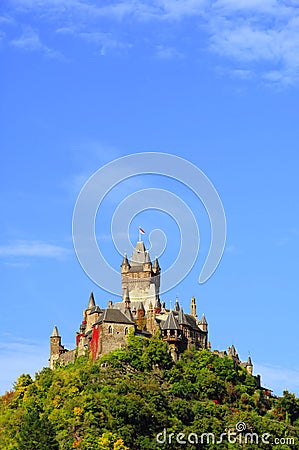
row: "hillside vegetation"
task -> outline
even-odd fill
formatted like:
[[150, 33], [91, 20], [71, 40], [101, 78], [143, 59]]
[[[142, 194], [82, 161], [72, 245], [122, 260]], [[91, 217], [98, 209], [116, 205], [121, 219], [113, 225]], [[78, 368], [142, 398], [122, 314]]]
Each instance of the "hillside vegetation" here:
[[[198, 448], [221, 449], [299, 449], [299, 400], [287, 390], [281, 398], [273, 398], [264, 390], [257, 389], [255, 379], [228, 357], [221, 358], [208, 350], [189, 350], [175, 364], [167, 351], [168, 347], [158, 336], [148, 339], [130, 336], [127, 348], [115, 351], [93, 363], [86, 357], [79, 358], [76, 362], [52, 371], [47, 367], [37, 373], [34, 380], [29, 375], [23, 374], [17, 380], [13, 390], [0, 397], [0, 450], [108, 450], [194, 449]], [[245, 442], [245, 433], [253, 434], [249, 440]], [[220, 443], [222, 432], [226, 434]], [[295, 439], [293, 445], [289, 439]]]

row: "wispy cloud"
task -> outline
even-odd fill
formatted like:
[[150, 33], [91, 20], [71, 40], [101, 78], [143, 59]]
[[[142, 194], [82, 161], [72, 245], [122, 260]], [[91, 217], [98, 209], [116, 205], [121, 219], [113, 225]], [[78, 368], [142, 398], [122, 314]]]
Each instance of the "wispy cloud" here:
[[104, 56], [108, 51], [113, 50], [120, 50], [122, 51], [127, 48], [130, 48], [130, 44], [121, 41], [114, 37], [111, 32], [89, 31], [81, 31], [73, 26], [71, 27], [65, 27], [55, 30], [59, 34], [71, 35], [88, 43], [92, 44], [99, 49], [100, 55]]
[[[221, 73], [230, 73], [245, 81], [258, 78], [265, 84], [274, 85], [290, 85], [299, 81], [299, 12], [298, 3], [291, 0], [282, 2], [278, 0], [156, 0], [121, 0], [101, 2], [82, 0], [9, 0], [10, 7], [7, 15], [20, 23], [25, 23], [31, 12], [37, 20], [40, 28], [45, 23], [50, 30], [58, 35], [68, 34], [100, 49], [100, 54], [104, 55], [108, 52], [128, 50], [135, 42], [133, 23], [150, 22], [159, 22], [171, 27], [173, 32], [166, 36], [149, 34], [146, 42], [152, 42], [153, 53], [162, 58], [180, 57], [184, 53], [179, 39], [174, 42], [175, 27], [180, 27], [183, 22], [188, 20], [188, 27], [195, 34], [191, 52], [200, 51], [198, 42], [212, 53], [218, 56], [221, 63], [231, 69]], [[37, 31], [26, 31], [20, 37], [13, 39], [12, 44], [25, 50], [42, 51], [49, 56], [55, 56], [55, 52], [42, 42]], [[126, 28], [130, 23], [130, 33]]]
[[0, 257], [42, 257], [59, 259], [63, 259], [69, 254], [69, 250], [65, 248], [60, 246], [38, 241], [19, 241], [12, 244], [0, 246]]
[[1, 367], [5, 367], [5, 370], [0, 371], [0, 394], [2, 394], [6, 391], [11, 389], [14, 381], [23, 373], [30, 373], [32, 376], [44, 366], [48, 366], [48, 346], [46, 343], [42, 344], [22, 337], [12, 335], [11, 333], [2, 333], [0, 337], [0, 357]]
[[55, 50], [50, 48], [42, 42], [38, 33], [30, 27], [25, 27], [21, 35], [16, 38], [11, 40], [10, 43], [11, 46], [30, 52], [40, 52], [47, 57], [52, 58], [60, 58], [62, 57], [61, 53], [60, 53]]
[[183, 56], [183, 54], [173, 47], [162, 45], [158, 45], [156, 48], [156, 56], [161, 59], [175, 59], [182, 58]]

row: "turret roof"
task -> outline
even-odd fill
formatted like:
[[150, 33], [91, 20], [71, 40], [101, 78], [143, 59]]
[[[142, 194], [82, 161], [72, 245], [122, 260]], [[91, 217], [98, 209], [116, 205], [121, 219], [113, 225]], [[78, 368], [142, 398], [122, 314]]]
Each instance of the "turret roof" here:
[[202, 315], [201, 324], [207, 324], [207, 321], [205, 316], [204, 313]]
[[91, 292], [89, 300], [88, 307], [87, 309], [91, 309], [95, 306], [95, 302], [93, 292]]
[[127, 253], [125, 251], [123, 261], [122, 260], [122, 265], [129, 265], [129, 262], [127, 257]]
[[53, 329], [53, 331], [51, 337], [60, 337], [57, 326], [55, 325]]
[[179, 325], [191, 326], [189, 325], [191, 324], [189, 324], [185, 315], [182, 308], [180, 308], [178, 316], [178, 321]]
[[146, 252], [147, 254], [143, 241], [138, 241], [133, 252], [133, 254], [131, 258], [130, 263], [132, 267], [137, 266], [139, 266], [146, 262]]
[[161, 329], [166, 330], [180, 330], [180, 327], [178, 322], [172, 310], [165, 321], [161, 323]]
[[119, 309], [111, 308], [106, 308], [100, 316], [97, 322], [95, 323], [98, 324], [104, 322], [115, 323], [128, 324], [132, 324], [136, 323], [132, 321], [126, 314], [122, 313]]
[[180, 310], [180, 306], [178, 300], [178, 298], [176, 298], [174, 309], [174, 311], [179, 312]]

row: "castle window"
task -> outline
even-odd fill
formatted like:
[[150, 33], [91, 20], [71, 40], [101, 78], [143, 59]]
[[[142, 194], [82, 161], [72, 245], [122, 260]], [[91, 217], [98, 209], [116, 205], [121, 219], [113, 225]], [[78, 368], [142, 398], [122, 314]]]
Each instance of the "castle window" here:
[[113, 330], [111, 324], [108, 328], [108, 333], [111, 334], [113, 333]]
[[128, 335], [128, 327], [125, 327], [124, 332], [125, 335]]

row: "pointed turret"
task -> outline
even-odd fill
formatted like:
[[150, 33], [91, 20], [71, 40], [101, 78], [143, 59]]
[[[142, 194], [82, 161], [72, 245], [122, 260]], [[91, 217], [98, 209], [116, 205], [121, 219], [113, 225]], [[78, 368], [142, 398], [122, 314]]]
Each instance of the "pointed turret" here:
[[253, 366], [252, 361], [250, 356], [248, 356], [247, 365], [246, 363], [246, 368], [247, 372], [251, 375], [253, 374]]
[[94, 307], [95, 307], [95, 302], [93, 292], [91, 292], [88, 305], [87, 309], [90, 310]]
[[150, 256], [149, 257], [149, 253], [147, 250], [145, 253], [145, 263], [151, 263]]
[[132, 267], [139, 266], [145, 263], [146, 255], [147, 252], [146, 251], [143, 241], [138, 241], [136, 244], [132, 257], [130, 261], [130, 264]]
[[125, 251], [122, 263], [122, 267], [124, 265], [129, 265], [129, 262], [127, 257], [127, 253]]
[[131, 304], [129, 293], [129, 289], [127, 286], [124, 294], [124, 300], [126, 307], [126, 308], [130, 308], [130, 302]]
[[200, 323], [200, 327], [203, 331], [207, 331], [208, 326], [206, 318], [203, 312], [202, 317]]
[[57, 326], [54, 326], [53, 331], [50, 337], [50, 360], [49, 358], [50, 364], [50, 369], [54, 369], [60, 355], [61, 345], [61, 338], [59, 334]]
[[127, 253], [125, 251], [123, 259], [121, 266], [121, 273], [125, 273], [129, 271], [130, 267], [130, 265], [127, 257]]
[[158, 260], [158, 258], [155, 258], [153, 268], [154, 273], [156, 273], [160, 272], [160, 268]]
[[180, 311], [180, 307], [177, 296], [176, 299], [174, 308], [174, 311], [179, 312]]
[[179, 325], [188, 326], [189, 326], [189, 324], [184, 313], [182, 308], [180, 308], [178, 316], [178, 321]]
[[161, 329], [167, 331], [167, 330], [172, 331], [176, 330], [177, 331], [181, 330], [180, 329], [179, 324], [175, 316], [174, 315], [173, 311], [171, 311], [168, 316], [166, 320], [161, 324]]
[[57, 326], [55, 325], [53, 329], [53, 331], [51, 335], [51, 337], [60, 337]]

